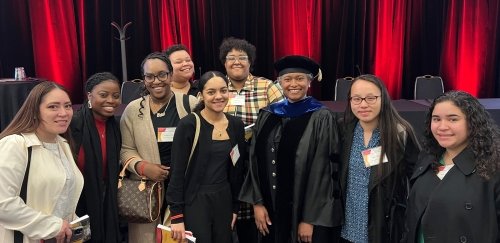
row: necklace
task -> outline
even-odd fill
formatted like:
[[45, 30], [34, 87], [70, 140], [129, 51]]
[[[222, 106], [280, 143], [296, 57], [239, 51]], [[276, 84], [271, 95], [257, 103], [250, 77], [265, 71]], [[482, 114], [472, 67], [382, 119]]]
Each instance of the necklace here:
[[223, 133], [223, 131], [218, 129], [214, 126], [215, 131], [216, 129], [216, 134], [218, 137], [222, 137]]
[[[160, 103], [160, 107], [157, 112], [155, 116], [159, 118], [165, 116], [165, 114], [167, 110], [171, 100], [174, 95], [171, 92], [170, 98], [169, 98], [167, 103], [163, 111], [164, 112], [159, 112], [159, 111], [163, 105], [164, 104]], [[155, 104], [151, 97], [150, 95], [150, 102], [151, 104]]]
[[[227, 121], [224, 115], [221, 120], [218, 121], [220, 122], [213, 121], [207, 118], [204, 111], [201, 111], [201, 113], [206, 121], [212, 125], [214, 129], [213, 131], [216, 137], [220, 138], [222, 137], [227, 126]], [[223, 126], [225, 127], [222, 129], [218, 129], [216, 126], [216, 125]]]

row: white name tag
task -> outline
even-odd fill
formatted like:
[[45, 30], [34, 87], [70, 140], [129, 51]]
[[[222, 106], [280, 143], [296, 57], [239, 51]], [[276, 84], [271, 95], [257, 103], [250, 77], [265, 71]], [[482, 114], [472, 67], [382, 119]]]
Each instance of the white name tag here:
[[[362, 155], [364, 163], [366, 168], [380, 164], [381, 148], [381, 146], [379, 146], [374, 148], [364, 150], [362, 151]], [[384, 154], [383, 161], [381, 162], [385, 163], [388, 162], [387, 156]]]
[[234, 106], [244, 106], [245, 104], [245, 96], [243, 95], [233, 95], [235, 96], [230, 96], [230, 104]]
[[238, 144], [236, 144], [232, 149], [230, 153], [231, 161], [232, 159], [233, 166], [235, 166], [237, 162], [240, 157], [240, 153], [238, 148]]
[[158, 139], [157, 137], [158, 142], [173, 142], [174, 132], [175, 134], [176, 127], [159, 127], [158, 130]]

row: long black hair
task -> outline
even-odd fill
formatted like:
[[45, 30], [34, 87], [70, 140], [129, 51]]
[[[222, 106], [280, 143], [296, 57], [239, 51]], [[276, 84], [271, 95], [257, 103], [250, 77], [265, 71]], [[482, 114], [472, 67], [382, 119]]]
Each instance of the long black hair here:
[[[414, 133], [413, 127], [404, 119], [399, 114], [391, 102], [391, 99], [385, 86], [380, 78], [371, 74], [365, 74], [357, 77], [353, 80], [352, 84], [360, 80], [366, 81], [375, 84], [381, 92], [381, 108], [378, 117], [378, 126], [380, 133], [380, 144], [382, 148], [382, 155], [386, 154], [388, 158], [391, 167], [393, 167], [397, 160], [398, 151], [402, 150], [404, 146], [399, 135], [401, 129], [398, 129], [398, 126], [402, 126], [403, 130], [407, 133], [406, 139], [412, 139], [413, 143], [418, 146], [418, 141]], [[352, 111], [350, 102], [347, 102], [347, 106], [344, 115], [344, 119], [347, 124], [358, 120]], [[351, 96], [351, 90], [348, 91], [348, 100]]]
[[[207, 71], [202, 75], [198, 81], [198, 85], [199, 91], [198, 96], [200, 96], [204, 89], [204, 87], [209, 80], [215, 77], [219, 77], [223, 79], [227, 85], [229, 84], [229, 80], [228, 79], [225, 75], [220, 72], [216, 71]], [[200, 101], [193, 110], [193, 112], [198, 112], [204, 109], [205, 105], [204, 101]]]
[[475, 97], [464, 91], [449, 91], [436, 98], [433, 102], [426, 117], [425, 124], [426, 128], [424, 134], [424, 150], [436, 158], [433, 168], [437, 168], [440, 165], [438, 160], [446, 150], [442, 148], [434, 137], [430, 128], [432, 119], [432, 114], [434, 109], [437, 104], [448, 101], [452, 102], [455, 106], [459, 108], [466, 117], [468, 134], [468, 146], [472, 151], [476, 160], [478, 174], [485, 179], [489, 179], [493, 174], [497, 173], [500, 167], [500, 132], [499, 128], [490, 116], [490, 115]]

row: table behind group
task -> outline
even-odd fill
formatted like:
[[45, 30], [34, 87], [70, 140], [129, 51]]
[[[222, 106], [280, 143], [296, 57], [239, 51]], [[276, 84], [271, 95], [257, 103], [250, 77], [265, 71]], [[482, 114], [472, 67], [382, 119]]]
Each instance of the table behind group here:
[[[0, 105], [0, 131], [4, 129], [14, 117], [15, 115], [22, 105], [32, 88], [44, 80], [32, 78], [20, 81], [11, 79], [0, 79], [0, 97], [2, 101]], [[422, 136], [425, 129], [424, 121], [432, 101], [433, 100], [409, 100], [401, 99], [399, 100], [393, 100], [392, 103], [401, 116], [407, 120], [414, 128], [417, 135]], [[500, 98], [490, 98], [488, 99], [479, 99], [480, 103], [489, 111], [493, 119], [500, 125]], [[324, 105], [337, 114], [337, 117], [342, 117], [348, 101], [321, 101]], [[117, 116], [120, 117], [126, 105], [121, 104], [117, 111]], [[76, 109], [82, 105], [73, 105], [74, 109]]]

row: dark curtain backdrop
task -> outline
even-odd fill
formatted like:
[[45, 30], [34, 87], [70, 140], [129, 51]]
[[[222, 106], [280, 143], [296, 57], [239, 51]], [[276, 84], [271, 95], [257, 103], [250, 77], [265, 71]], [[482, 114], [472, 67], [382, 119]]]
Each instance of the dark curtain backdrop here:
[[95, 72], [110, 71], [122, 79], [122, 70], [119, 35], [118, 30], [111, 26], [112, 21], [121, 26], [131, 22], [126, 32], [126, 51], [128, 79], [140, 78], [140, 62], [151, 51], [162, 51], [172, 44], [181, 43], [190, 48], [196, 67], [196, 77], [208, 70], [224, 70], [219, 58], [218, 47], [223, 39], [230, 36], [246, 39], [257, 47], [257, 58], [251, 72], [255, 75], [276, 79], [273, 62], [285, 55], [296, 54], [309, 56], [322, 65], [323, 81], [312, 85], [311, 94], [320, 99], [327, 100], [332, 98], [335, 80], [340, 77], [356, 76], [362, 73], [373, 73], [383, 78], [393, 99], [412, 97], [414, 81], [417, 76], [428, 74], [442, 76], [445, 83], [445, 89], [462, 89], [482, 98], [500, 97], [500, 0], [406, 0], [271, 0], [147, 0], [143, 1], [127, 0], [1, 0], [0, 5], [0, 77], [13, 77], [14, 67], [24, 66], [28, 76], [50, 79], [62, 84], [70, 90], [74, 102], [79, 103], [84, 98], [83, 85], [86, 79]]

